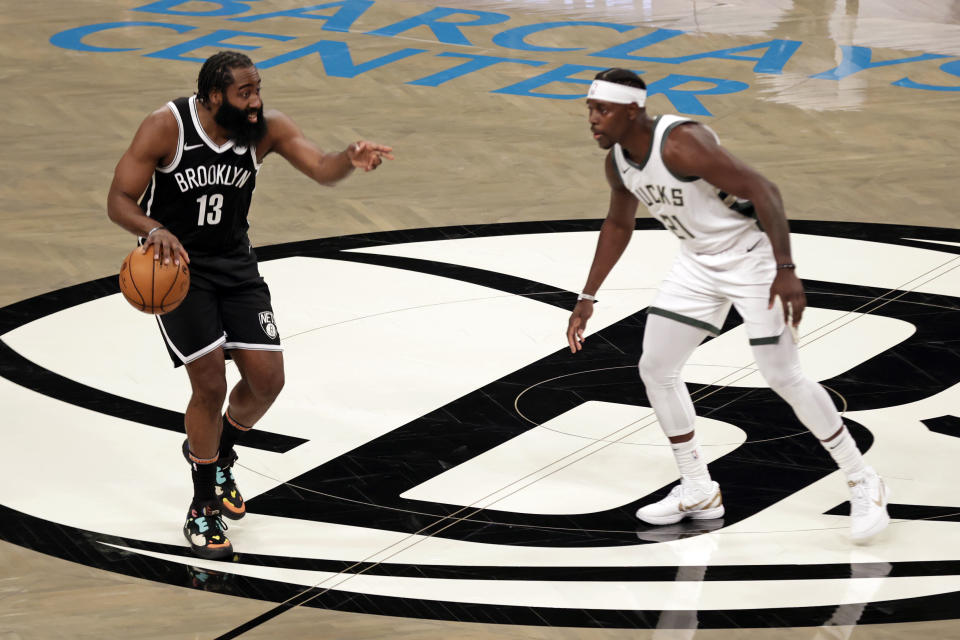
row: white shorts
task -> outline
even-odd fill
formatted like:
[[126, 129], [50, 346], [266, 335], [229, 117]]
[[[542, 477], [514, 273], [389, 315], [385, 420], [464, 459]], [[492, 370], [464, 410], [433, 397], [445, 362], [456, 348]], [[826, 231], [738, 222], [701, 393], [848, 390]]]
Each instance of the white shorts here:
[[781, 302], [777, 298], [772, 309], [768, 309], [770, 288], [776, 275], [776, 268], [772, 248], [765, 233], [748, 233], [730, 249], [717, 254], [696, 254], [682, 249], [647, 312], [707, 330], [713, 335], [718, 335], [732, 304], [743, 319], [751, 345], [776, 344], [785, 327]]

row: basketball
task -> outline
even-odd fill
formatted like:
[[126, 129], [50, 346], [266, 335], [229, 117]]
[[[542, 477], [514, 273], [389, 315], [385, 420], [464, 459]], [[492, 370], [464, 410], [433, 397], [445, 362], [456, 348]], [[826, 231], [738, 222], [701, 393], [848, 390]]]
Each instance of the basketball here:
[[172, 263], [164, 264], [162, 260], [155, 260], [152, 246], [143, 254], [138, 246], [123, 261], [119, 275], [119, 286], [124, 297], [132, 306], [145, 313], [160, 315], [173, 310], [183, 301], [189, 290], [189, 269], [184, 261], [179, 265]]

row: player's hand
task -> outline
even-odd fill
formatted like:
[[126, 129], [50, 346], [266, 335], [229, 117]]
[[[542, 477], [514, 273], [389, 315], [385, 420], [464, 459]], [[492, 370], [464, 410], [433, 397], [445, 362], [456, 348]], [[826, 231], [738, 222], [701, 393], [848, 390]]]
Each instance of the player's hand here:
[[778, 271], [770, 290], [768, 309], [772, 309], [776, 296], [780, 297], [782, 303], [785, 322], [796, 328], [799, 324], [806, 306], [806, 300], [803, 286], [793, 269], [782, 269]]
[[594, 306], [593, 301], [587, 300], [580, 300], [577, 303], [569, 319], [567, 333], [567, 337], [571, 352], [575, 353], [583, 348], [584, 334], [587, 322], [592, 315]]
[[346, 152], [351, 164], [356, 168], [361, 168], [367, 171], [371, 171], [377, 168], [382, 162], [384, 158], [392, 160], [395, 157], [391, 154], [392, 147], [387, 146], [368, 141], [359, 141], [348, 146]]
[[141, 246], [141, 253], [144, 254], [152, 248], [155, 260], [162, 260], [164, 265], [172, 262], [179, 267], [181, 260], [189, 264], [190, 260], [187, 252], [175, 235], [165, 228], [161, 228], [154, 231], [147, 236]]

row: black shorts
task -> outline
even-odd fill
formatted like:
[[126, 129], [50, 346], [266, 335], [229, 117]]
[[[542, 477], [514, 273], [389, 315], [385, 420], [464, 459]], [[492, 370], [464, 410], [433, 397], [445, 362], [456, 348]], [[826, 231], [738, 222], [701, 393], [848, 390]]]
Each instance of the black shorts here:
[[245, 246], [226, 255], [214, 257], [191, 256], [190, 271], [190, 287], [186, 298], [176, 309], [156, 318], [174, 366], [186, 364], [222, 346], [228, 358], [230, 349], [281, 350], [279, 333], [274, 319], [268, 287], [259, 272], [256, 256], [252, 249]]

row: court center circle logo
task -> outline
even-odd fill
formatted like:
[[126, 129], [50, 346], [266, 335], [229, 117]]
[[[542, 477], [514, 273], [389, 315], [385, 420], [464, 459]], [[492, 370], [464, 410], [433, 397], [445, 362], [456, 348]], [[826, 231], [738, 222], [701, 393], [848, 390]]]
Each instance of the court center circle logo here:
[[[732, 311], [720, 335], [701, 344], [683, 373], [697, 405], [699, 438], [728, 510], [723, 519], [656, 528], [639, 526], [632, 513], [676, 483], [674, 464], [636, 373], [646, 309], [677, 248], [670, 233], [642, 218], [629, 248], [603, 288], [583, 353], [570, 355], [562, 335], [593, 252], [600, 221], [550, 221], [387, 232], [275, 245], [257, 251], [283, 327], [288, 385], [277, 404], [242, 444], [235, 474], [248, 500], [248, 516], [229, 531], [238, 553], [230, 563], [190, 557], [178, 531], [190, 485], [179, 451], [186, 394], [181, 371], [172, 369], [152, 321], [128, 312], [113, 275], [0, 308], [0, 390], [9, 417], [0, 427], [0, 538], [41, 552], [142, 578], [255, 598], [349, 611], [453, 620], [582, 627], [737, 627], [857, 624], [953, 618], [960, 602], [960, 558], [956, 557], [960, 504], [950, 489], [960, 478], [945, 462], [960, 455], [960, 347], [960, 230], [795, 220], [792, 237], [810, 308], [801, 327], [801, 358], [808, 373], [831, 391], [855, 439], [892, 486], [891, 526], [878, 543], [856, 548], [847, 539], [846, 487], [817, 443], [758, 377], [739, 318]], [[35, 425], [45, 424], [44, 465], [35, 464]], [[275, 328], [273, 316], [259, 318], [265, 331]], [[338, 296], [318, 295], [337, 282]]]

